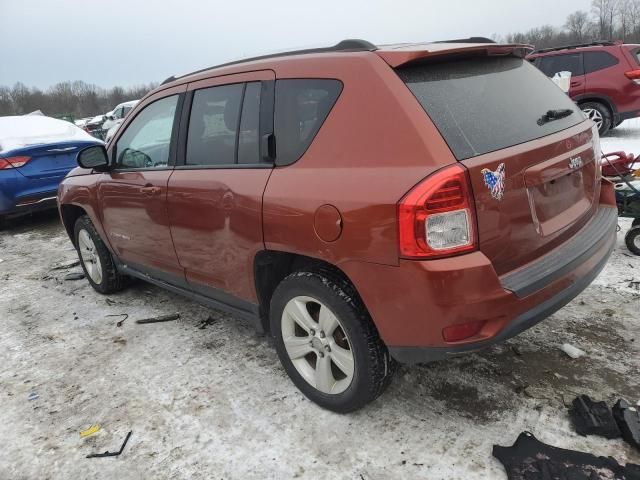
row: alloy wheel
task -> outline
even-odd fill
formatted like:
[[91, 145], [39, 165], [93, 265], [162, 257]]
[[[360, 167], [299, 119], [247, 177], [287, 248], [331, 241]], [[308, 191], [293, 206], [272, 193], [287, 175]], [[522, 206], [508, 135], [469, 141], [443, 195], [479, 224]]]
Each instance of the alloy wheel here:
[[297, 296], [290, 300], [285, 307], [282, 315], [281, 326], [283, 342], [287, 353], [292, 363], [300, 375], [313, 387], [325, 394], [338, 394], [344, 392], [349, 386], [353, 380], [355, 365], [354, 357], [349, 340], [338, 318], [328, 307], [318, 300], [307, 296]]
[[595, 123], [599, 131], [601, 129], [604, 120], [602, 114], [596, 109], [590, 108], [586, 108], [582, 110], [587, 117]]
[[101, 262], [97, 252], [95, 244], [86, 229], [81, 229], [78, 234], [78, 247], [83, 264], [87, 273], [93, 282], [97, 284], [101, 283], [103, 278]]

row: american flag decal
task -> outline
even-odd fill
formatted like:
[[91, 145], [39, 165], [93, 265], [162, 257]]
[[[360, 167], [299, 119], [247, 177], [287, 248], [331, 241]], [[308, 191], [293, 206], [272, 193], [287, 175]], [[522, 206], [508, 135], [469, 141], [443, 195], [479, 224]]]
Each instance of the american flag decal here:
[[503, 199], [505, 184], [505, 167], [504, 163], [500, 163], [495, 171], [492, 171], [486, 168], [482, 169], [481, 172], [483, 176], [484, 182], [490, 191], [493, 198], [499, 201]]

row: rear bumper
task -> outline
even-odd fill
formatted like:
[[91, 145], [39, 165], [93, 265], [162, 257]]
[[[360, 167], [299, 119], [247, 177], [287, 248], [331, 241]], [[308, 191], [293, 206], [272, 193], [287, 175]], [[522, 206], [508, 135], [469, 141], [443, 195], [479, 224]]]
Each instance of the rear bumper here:
[[0, 177], [0, 216], [7, 217], [18, 216], [36, 211], [48, 209], [56, 207], [56, 190], [47, 190], [41, 191], [28, 179], [16, 171], [11, 169], [2, 170]]
[[[430, 362], [488, 347], [521, 333], [560, 309], [587, 287], [604, 267], [615, 245], [617, 217], [616, 208], [601, 206], [595, 216], [572, 239], [540, 259], [509, 275], [498, 277], [490, 262], [481, 252], [445, 259], [424, 262], [404, 261], [397, 267], [371, 266], [352, 268], [346, 272], [354, 282], [392, 356], [398, 361], [409, 364]], [[446, 327], [473, 321], [486, 321], [479, 334], [463, 341], [448, 344], [442, 337], [442, 330]], [[371, 278], [384, 278], [385, 282], [371, 282]]]

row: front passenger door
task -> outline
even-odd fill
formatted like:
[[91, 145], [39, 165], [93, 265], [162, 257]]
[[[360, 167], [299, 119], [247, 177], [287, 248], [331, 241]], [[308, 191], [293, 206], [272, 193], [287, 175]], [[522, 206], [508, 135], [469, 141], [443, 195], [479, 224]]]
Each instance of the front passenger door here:
[[[166, 206], [167, 183], [173, 168], [175, 152], [175, 136], [177, 132], [177, 120], [182, 101], [181, 93], [177, 91], [173, 94], [149, 101], [118, 133], [118, 137], [111, 144], [111, 154], [114, 168], [103, 176], [98, 189], [99, 201], [102, 206], [103, 224], [112, 248], [120, 260], [143, 272], [174, 284], [183, 284], [184, 274], [176, 256], [170, 232]], [[181, 91], [185, 87], [176, 87]]]

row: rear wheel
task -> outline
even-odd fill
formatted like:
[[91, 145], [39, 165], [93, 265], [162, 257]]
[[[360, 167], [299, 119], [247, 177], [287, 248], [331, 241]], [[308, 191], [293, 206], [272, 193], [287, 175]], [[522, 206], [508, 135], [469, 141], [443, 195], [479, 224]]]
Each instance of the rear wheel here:
[[630, 229], [625, 236], [625, 242], [629, 250], [636, 255], [640, 255], [640, 226], [635, 226]]
[[592, 120], [597, 126], [600, 136], [604, 136], [612, 127], [612, 118], [609, 109], [601, 103], [597, 102], [586, 102], [581, 104], [580, 103], [580, 108], [588, 118]]
[[284, 279], [274, 293], [271, 304], [271, 331], [274, 337], [278, 355], [286, 371], [293, 382], [307, 397], [322, 407], [340, 413], [345, 413], [358, 409], [377, 398], [389, 384], [395, 365], [379, 336], [364, 306], [349, 283], [328, 273], [296, 272]]
[[80, 261], [86, 277], [94, 289], [100, 293], [107, 294], [113, 293], [122, 289], [125, 283], [125, 279], [117, 270], [111, 254], [102, 240], [87, 214], [77, 218], [74, 229], [74, 238]]

